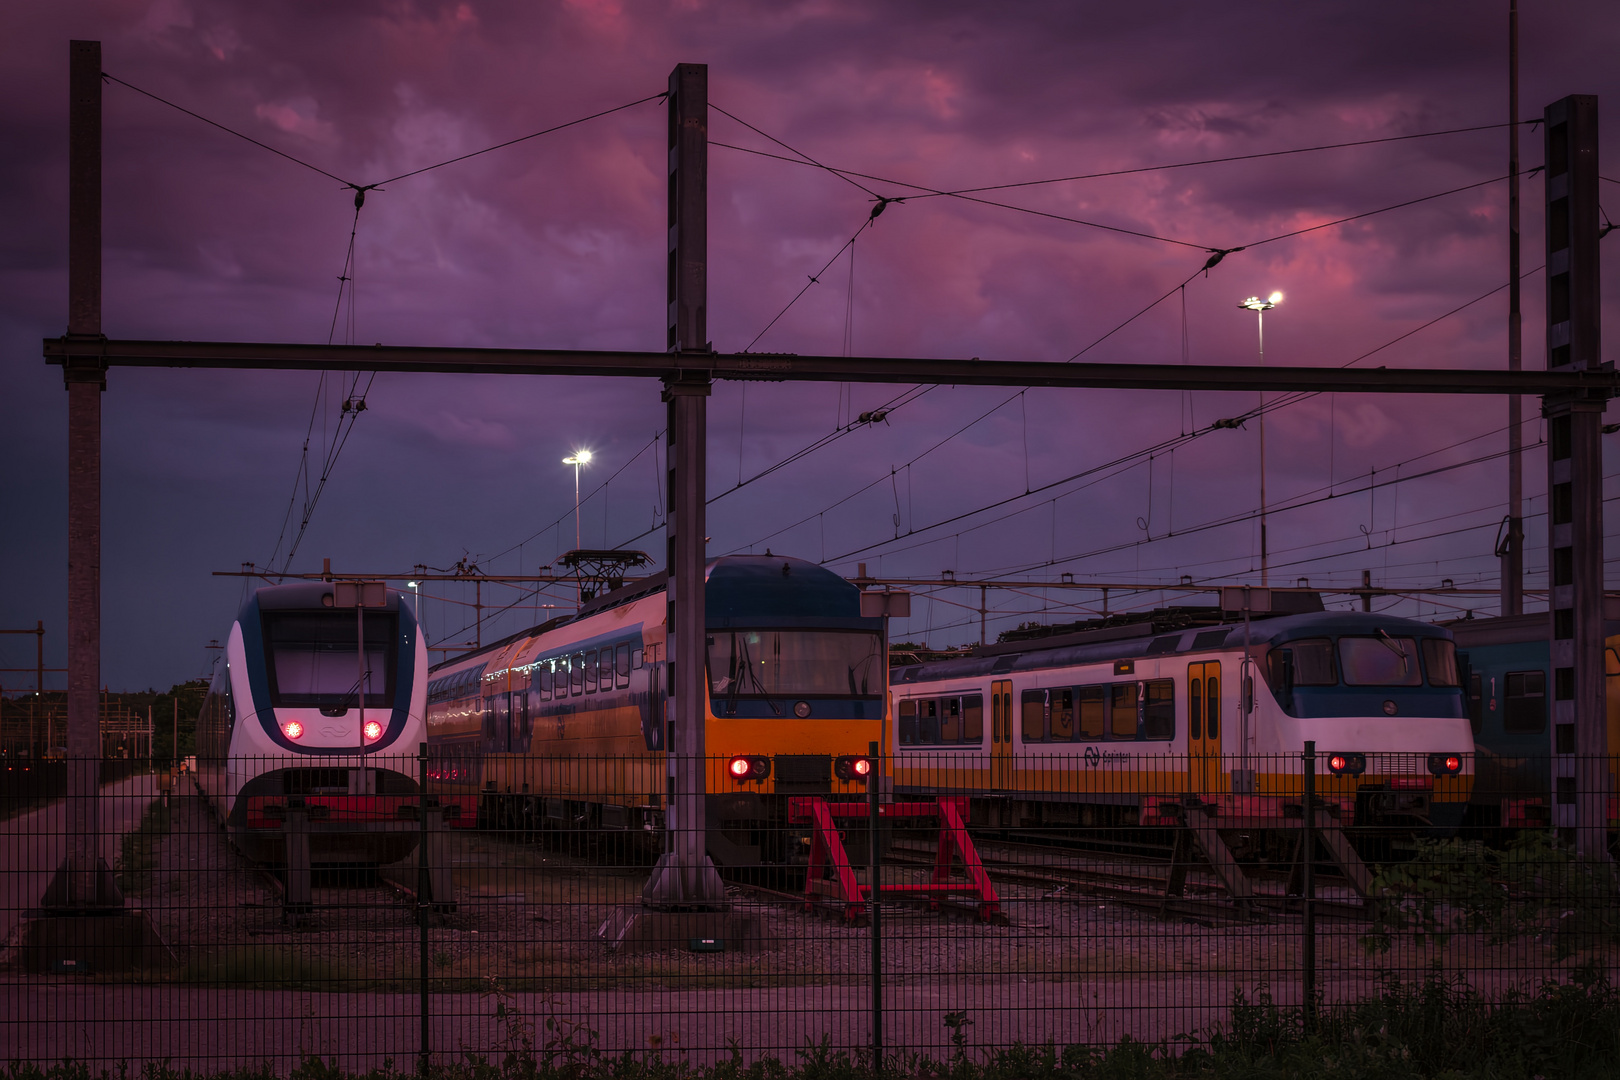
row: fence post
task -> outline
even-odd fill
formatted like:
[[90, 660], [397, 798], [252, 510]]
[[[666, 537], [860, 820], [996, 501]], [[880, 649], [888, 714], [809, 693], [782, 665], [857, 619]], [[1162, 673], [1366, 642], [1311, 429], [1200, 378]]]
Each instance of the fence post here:
[[419, 793], [418, 803], [419, 843], [419, 871], [417, 883], [417, 919], [419, 926], [419, 1075], [426, 1076], [430, 1064], [429, 1003], [429, 910], [428, 905], [431, 869], [429, 863], [427, 782], [428, 778], [428, 763], [427, 742], [420, 742], [418, 753]]
[[883, 1023], [880, 898], [879, 793], [881, 769], [879, 761], [879, 742], [869, 742], [869, 758], [871, 766], [867, 776], [869, 823], [868, 845], [869, 849], [869, 923], [871, 966], [871, 1045], [874, 1072], [880, 1072], [883, 1058]]
[[1315, 800], [1316, 753], [1314, 740], [1304, 741], [1303, 755], [1304, 795], [1302, 890], [1302, 940], [1301, 944], [1303, 1019], [1307, 1030], [1314, 1030], [1316, 1017], [1315, 898], [1314, 865], [1316, 850]]

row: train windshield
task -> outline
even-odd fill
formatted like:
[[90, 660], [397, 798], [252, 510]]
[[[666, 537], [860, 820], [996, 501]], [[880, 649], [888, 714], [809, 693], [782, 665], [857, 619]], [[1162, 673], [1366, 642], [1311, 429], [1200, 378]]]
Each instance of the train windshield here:
[[366, 706], [392, 707], [395, 660], [396, 615], [382, 611], [367, 613], [364, 618], [365, 654], [363, 667], [360, 659], [358, 619], [354, 611], [290, 612], [264, 612], [264, 631], [272, 706], [283, 707], [352, 707], [357, 705], [363, 671]]
[[739, 630], [709, 633], [708, 664], [712, 695], [745, 698], [786, 697], [881, 697], [885, 675], [879, 634], [860, 631], [768, 630]]
[[1418, 661], [1416, 642], [1413, 638], [1391, 636], [1380, 632], [1377, 636], [1340, 638], [1339, 644], [1345, 682], [1349, 685], [1384, 686], [1416, 686], [1422, 684], [1422, 676]]

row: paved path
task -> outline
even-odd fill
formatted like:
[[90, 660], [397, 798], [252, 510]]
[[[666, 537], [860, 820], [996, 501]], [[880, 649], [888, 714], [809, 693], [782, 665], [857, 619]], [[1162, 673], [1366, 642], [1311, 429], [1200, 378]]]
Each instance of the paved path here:
[[[37, 905], [63, 859], [67, 845], [67, 799], [61, 799], [39, 810], [0, 823], [0, 943], [8, 939], [24, 911]], [[137, 827], [146, 809], [157, 796], [156, 776], [144, 773], [101, 788], [102, 854], [112, 866], [119, 838]]]

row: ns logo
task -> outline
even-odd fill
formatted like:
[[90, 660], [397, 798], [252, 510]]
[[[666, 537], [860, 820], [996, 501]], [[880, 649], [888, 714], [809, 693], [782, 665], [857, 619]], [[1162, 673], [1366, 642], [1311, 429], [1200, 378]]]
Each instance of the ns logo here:
[[1095, 767], [1101, 763], [1101, 754], [1097, 747], [1093, 746], [1087, 746], [1084, 753], [1084, 758], [1085, 762], [1088, 767]]

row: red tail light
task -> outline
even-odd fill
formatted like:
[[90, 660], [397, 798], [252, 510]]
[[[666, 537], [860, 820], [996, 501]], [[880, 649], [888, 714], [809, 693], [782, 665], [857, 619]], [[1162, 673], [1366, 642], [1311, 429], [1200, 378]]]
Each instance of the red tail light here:
[[288, 721], [282, 728], [284, 735], [288, 738], [294, 740], [300, 739], [304, 732], [303, 725], [297, 721]]
[[747, 782], [762, 781], [770, 775], [770, 758], [761, 756], [739, 756], [730, 760], [727, 766], [728, 773], [738, 782]]
[[865, 783], [873, 770], [873, 763], [870, 758], [855, 756], [840, 756], [834, 762], [834, 774], [837, 779], [848, 782]]
[[1366, 770], [1366, 756], [1362, 753], [1337, 753], [1329, 756], [1327, 760], [1328, 768], [1334, 776], [1347, 774], [1354, 777], [1360, 777]]
[[383, 726], [378, 722], [373, 720], [366, 722], [363, 729], [364, 737], [368, 740], [374, 740], [379, 739], [383, 731]]
[[1454, 775], [1460, 772], [1464, 760], [1458, 755], [1430, 754], [1427, 761], [1429, 772], [1435, 776]]

